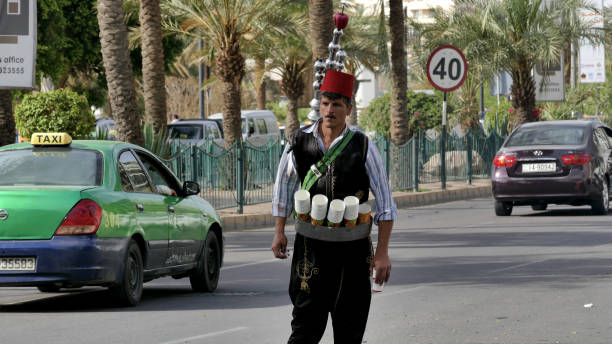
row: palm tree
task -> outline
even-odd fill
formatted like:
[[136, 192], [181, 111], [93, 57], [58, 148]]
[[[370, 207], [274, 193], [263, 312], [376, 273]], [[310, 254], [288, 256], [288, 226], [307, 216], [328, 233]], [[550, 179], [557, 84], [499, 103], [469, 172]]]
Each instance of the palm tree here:
[[12, 108], [12, 98], [10, 90], [0, 90], [0, 146], [10, 144], [15, 142], [16, 131], [15, 126], [15, 121]]
[[[259, 34], [247, 38], [245, 42], [244, 50], [249, 57], [254, 60], [254, 64], [252, 81], [256, 94], [257, 109], [262, 110], [266, 108], [266, 74], [270, 68], [270, 64], [268, 60], [271, 54], [270, 50], [278, 48], [274, 38], [279, 36], [293, 34], [288, 30], [296, 24], [287, 18], [300, 7], [299, 2], [294, 4], [288, 3], [272, 8], [264, 14], [257, 23], [259, 27]], [[304, 8], [302, 8], [302, 17], [304, 13]]]
[[389, 27], [391, 43], [391, 72], [392, 82], [391, 105], [391, 139], [395, 144], [400, 145], [406, 142], [410, 137], [410, 132], [408, 127], [409, 121], [406, 111], [407, 99], [407, 68], [405, 44], [405, 27], [403, 11], [403, 4], [402, 0], [389, 0]]
[[333, 0], [309, 0], [309, 22], [312, 52], [314, 60], [326, 60], [329, 54], [328, 47], [329, 42], [332, 40], [334, 27], [333, 16]]
[[157, 133], [165, 132], [167, 128], [166, 94], [165, 85], [164, 54], [163, 50], [160, 5], [160, 0], [140, 0], [140, 8], [139, 15], [142, 44], [142, 69], [145, 109], [145, 122], [153, 124], [154, 131]]
[[308, 46], [308, 35], [306, 22], [299, 10], [294, 10], [294, 13], [287, 13], [288, 22], [292, 25], [287, 30], [272, 36], [274, 43], [269, 51], [271, 55], [272, 66], [282, 79], [281, 84], [281, 89], [288, 98], [288, 112], [286, 121], [285, 134], [287, 140], [290, 140], [292, 135], [300, 126], [298, 115], [298, 98], [304, 94], [305, 87], [304, 82], [305, 73], [311, 69], [309, 69], [312, 59], [312, 55]]
[[[509, 71], [513, 79], [511, 90], [513, 106], [515, 110], [515, 124], [537, 120], [534, 112], [535, 104], [535, 86], [531, 72], [536, 63], [542, 62], [546, 65], [557, 61], [560, 55], [569, 42], [582, 37], [597, 41], [602, 39], [602, 33], [589, 30], [584, 23], [568, 19], [581, 8], [593, 9], [586, 0], [553, 1], [545, 5], [542, 0], [457, 0], [455, 9], [449, 15], [436, 17], [436, 22], [433, 27], [425, 28], [423, 37], [432, 41], [426, 45], [431, 50], [434, 44], [451, 42], [458, 45], [465, 53], [471, 70], [476, 73], [475, 78], [481, 82], [489, 77], [494, 70], [501, 69]], [[478, 82], [471, 82], [472, 87], [477, 87]]]
[[388, 61], [383, 53], [381, 57], [379, 49], [379, 43], [381, 38], [377, 30], [378, 21], [375, 16], [372, 16], [366, 13], [366, 8], [362, 5], [357, 5], [346, 8], [345, 12], [349, 15], [350, 23], [344, 31], [344, 35], [341, 46], [347, 54], [347, 58], [344, 64], [346, 69], [346, 72], [355, 76], [355, 80], [353, 90], [353, 109], [351, 115], [347, 119], [348, 124], [355, 126], [358, 124], [356, 100], [355, 95], [359, 89], [360, 83], [358, 79], [359, 74], [364, 67], [372, 71], [385, 70]]
[[203, 39], [215, 49], [215, 74], [222, 83], [223, 101], [223, 128], [226, 147], [231, 147], [237, 140], [241, 146], [241, 82], [245, 72], [245, 62], [241, 48], [247, 36], [260, 33], [256, 24], [258, 19], [270, 9], [276, 5], [276, 1], [258, 0], [169, 0], [164, 6], [169, 16], [166, 22], [168, 29], [184, 34]]
[[117, 127], [117, 139], [141, 145], [145, 143], [140, 126], [140, 117], [138, 111], [134, 81], [129, 55], [127, 33], [124, 17], [123, 0], [99, 0], [97, 6], [97, 14], [100, 31], [101, 48], [109, 92], [110, 103]]
[[[457, 2], [455, 7], [449, 10], [434, 9], [434, 24], [421, 24], [417, 22], [411, 21], [410, 25], [418, 33], [413, 42], [419, 65], [424, 66], [431, 51], [440, 45], [451, 44], [461, 49], [468, 61], [469, 66], [465, 81], [461, 87], [456, 98], [459, 103], [459, 121], [464, 129], [479, 127], [478, 104], [478, 93], [481, 83], [490, 78], [498, 69], [500, 62], [495, 50], [496, 44], [488, 31], [483, 29], [482, 21], [480, 17], [473, 15], [475, 10], [472, 3]], [[420, 73], [425, 73], [423, 67]]]

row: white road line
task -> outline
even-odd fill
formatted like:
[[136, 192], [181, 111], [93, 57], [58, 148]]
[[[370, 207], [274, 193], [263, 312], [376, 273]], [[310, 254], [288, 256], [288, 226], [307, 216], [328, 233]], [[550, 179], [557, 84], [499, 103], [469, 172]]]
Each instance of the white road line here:
[[184, 338], [172, 341], [161, 343], [164, 344], [178, 344], [187, 343], [191, 341], [208, 338], [224, 334], [245, 330], [248, 328], [246, 327], [237, 327], [235, 328], [229, 329], [227, 330], [210, 333], [202, 335]]
[[543, 260], [539, 260], [531, 262], [524, 263], [508, 267], [494, 270], [489, 271], [488, 273], [493, 273], [502, 272], [518, 268], [535, 264], [543, 262], [550, 260], [551, 259], [541, 259]]
[[263, 264], [269, 263], [277, 261], [282, 261], [281, 259], [273, 258], [275, 259], [263, 260], [265, 261], [260, 261], [249, 263], [235, 265], [223, 267], [221, 269], [222, 271], [225, 270], [240, 268], [254, 265]]

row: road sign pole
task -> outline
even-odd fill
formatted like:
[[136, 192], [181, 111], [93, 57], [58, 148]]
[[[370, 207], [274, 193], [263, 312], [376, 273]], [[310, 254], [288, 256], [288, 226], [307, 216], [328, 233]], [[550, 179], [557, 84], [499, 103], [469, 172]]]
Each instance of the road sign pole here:
[[454, 46], [444, 45], [435, 49], [430, 55], [426, 65], [427, 77], [433, 87], [443, 92], [442, 131], [440, 137], [440, 167], [441, 185], [442, 189], [446, 189], [446, 140], [447, 132], [446, 127], [447, 105], [447, 92], [455, 90], [461, 86], [465, 80], [468, 66], [464, 54]]
[[440, 144], [441, 174], [441, 188], [446, 190], [446, 127], [447, 105], [447, 92], [443, 92], [442, 120], [442, 128]]

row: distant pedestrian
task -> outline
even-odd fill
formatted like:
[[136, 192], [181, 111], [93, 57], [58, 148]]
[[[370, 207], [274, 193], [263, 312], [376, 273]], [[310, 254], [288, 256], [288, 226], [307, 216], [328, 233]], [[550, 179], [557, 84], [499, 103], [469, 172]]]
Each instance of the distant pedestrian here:
[[179, 115], [177, 114], [173, 114], [172, 117], [173, 118], [171, 122], [171, 123], [175, 123], [180, 121]]

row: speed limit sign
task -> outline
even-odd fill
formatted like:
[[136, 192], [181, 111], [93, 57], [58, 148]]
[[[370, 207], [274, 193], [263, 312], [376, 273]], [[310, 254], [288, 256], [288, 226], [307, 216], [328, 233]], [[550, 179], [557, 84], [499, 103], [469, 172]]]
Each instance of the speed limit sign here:
[[437, 89], [444, 92], [450, 92], [460, 87], [464, 82], [467, 72], [467, 63], [464, 55], [458, 48], [449, 45], [445, 45], [437, 48], [432, 52], [428, 59], [426, 67], [428, 78], [431, 84]]

